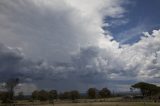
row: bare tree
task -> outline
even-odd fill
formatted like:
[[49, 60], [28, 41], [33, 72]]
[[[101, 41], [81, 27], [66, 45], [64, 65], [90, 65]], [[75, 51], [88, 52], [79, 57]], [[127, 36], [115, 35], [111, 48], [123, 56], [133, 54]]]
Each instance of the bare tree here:
[[17, 78], [13, 78], [15, 79], [10, 79], [7, 81], [6, 82], [3, 86], [3, 88], [7, 90], [8, 94], [7, 100], [9, 100], [6, 102], [13, 102], [14, 96], [14, 90], [18, 83], [19, 83], [19, 79]]

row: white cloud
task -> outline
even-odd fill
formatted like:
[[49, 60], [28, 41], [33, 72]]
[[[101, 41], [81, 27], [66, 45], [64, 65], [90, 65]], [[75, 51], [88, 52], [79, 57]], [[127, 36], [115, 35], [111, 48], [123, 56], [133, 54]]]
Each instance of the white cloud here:
[[35, 84], [31, 83], [22, 83], [18, 84], [15, 88], [15, 94], [17, 95], [21, 92], [23, 92], [24, 95], [28, 95], [32, 93], [33, 91], [38, 90], [38, 88]]
[[[149, 79], [153, 80], [156, 77], [160, 77], [160, 72], [159, 74], [160, 66], [160, 30], [155, 30], [152, 34], [146, 33], [146, 37], [142, 37], [140, 41], [132, 45], [122, 45], [118, 42], [114, 40], [112, 36], [108, 35], [104, 35], [104, 30], [102, 29], [104, 16], [118, 18], [123, 17], [124, 9], [121, 5], [125, 1], [113, 0], [51, 0], [16, 0], [12, 1], [8, 0], [0, 0], [0, 32], [1, 30], [0, 40], [3, 44], [0, 45], [0, 67], [1, 65], [0, 73], [1, 79], [7, 79], [12, 76], [19, 76], [35, 80], [41, 80], [38, 84], [43, 87], [46, 86], [51, 87], [51, 84], [46, 85], [48, 80], [53, 80], [57, 88], [68, 88], [76, 87], [80, 89], [81, 85], [104, 85], [107, 81], [115, 83], [119, 81], [123, 84], [127, 84], [133, 81]], [[129, 35], [138, 30], [136, 28], [131, 31], [126, 31], [125, 34]], [[59, 80], [65, 85], [60, 85]], [[40, 83], [42, 79], [44, 79], [44, 83]], [[141, 26], [139, 29], [138, 33], [141, 32]], [[38, 61], [42, 59], [44, 61]]]
[[99, 45], [99, 39], [105, 39], [103, 34], [104, 32], [101, 27], [103, 23], [103, 16], [118, 17], [124, 12], [123, 8], [121, 7], [122, 1], [116, 0], [103, 0], [99, 1], [95, 0], [84, 0], [80, 1], [76, 0], [51, 0], [53, 1], [48, 0], [42, 1], [44, 0], [16, 0], [12, 1], [8, 0], [0, 0], [1, 7], [0, 11], [1, 33], [1, 37], [0, 42], [1, 42], [10, 46], [22, 48], [27, 57], [34, 59], [35, 58], [42, 59], [46, 59], [50, 61], [61, 61], [61, 62], [70, 60], [70, 54], [77, 52], [82, 47], [95, 46]]
[[[108, 25], [104, 26], [105, 27], [114, 27], [112, 28], [119, 26], [127, 24], [129, 21], [129, 19], [115, 19], [111, 21], [111, 23], [110, 21]], [[122, 34], [121, 34], [121, 35], [125, 36]]]
[[[107, 47], [108, 48], [97, 48], [99, 47], [83, 49], [80, 53], [79, 55], [76, 55], [74, 60], [73, 61], [77, 68], [75, 68], [79, 71], [78, 75], [83, 75], [84, 78], [87, 77], [91, 76], [90, 80], [94, 81], [100, 79], [103, 83], [103, 79], [110, 80], [115, 80], [119, 81], [121, 80], [127, 83], [138, 81], [146, 81], [144, 80], [151, 81], [155, 81], [152, 79], [159, 77], [160, 77], [160, 72], [159, 74], [160, 68], [160, 62], [159, 58], [160, 52], [160, 30], [154, 30], [152, 34], [150, 34], [147, 36], [142, 37], [141, 40], [133, 45], [123, 45], [122, 44], [120, 48], [113, 48], [111, 49]], [[97, 77], [92, 77], [94, 76], [99, 76]]]
[[138, 74], [140, 78], [142, 77], [149, 78], [153, 78], [155, 74], [159, 74], [160, 76], [159, 72], [160, 68], [159, 70], [159, 60], [158, 56], [159, 58], [160, 45], [159, 47], [160, 43], [160, 30], [154, 30], [152, 34], [150, 36], [146, 37], [142, 37], [140, 41], [132, 46], [130, 48], [135, 51], [132, 54], [134, 53], [135, 56], [133, 57], [136, 57], [132, 59], [134, 59], [133, 63], [138, 63], [136, 64], [141, 66], [140, 67], [138, 70], [139, 72]]

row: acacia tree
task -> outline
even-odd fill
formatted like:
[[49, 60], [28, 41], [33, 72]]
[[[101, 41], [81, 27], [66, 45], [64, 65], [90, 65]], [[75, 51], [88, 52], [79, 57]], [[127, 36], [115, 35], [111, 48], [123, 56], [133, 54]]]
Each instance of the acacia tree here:
[[140, 89], [142, 95], [145, 96], [149, 96], [154, 95], [159, 92], [159, 90], [160, 88], [153, 84], [151, 84], [143, 82], [138, 82], [140, 83], [137, 83], [131, 86], [133, 88]]

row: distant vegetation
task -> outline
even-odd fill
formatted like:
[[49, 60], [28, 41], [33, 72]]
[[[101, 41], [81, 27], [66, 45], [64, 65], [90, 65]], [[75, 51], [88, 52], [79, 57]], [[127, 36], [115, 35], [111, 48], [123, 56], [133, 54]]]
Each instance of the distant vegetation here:
[[89, 88], [87, 91], [87, 95], [82, 95], [78, 92], [80, 91], [75, 90], [62, 92], [58, 93], [57, 92], [56, 90], [46, 91], [45, 90], [35, 91], [32, 93], [32, 99], [35, 100], [45, 101], [50, 100], [54, 100], [58, 99], [63, 100], [73, 100], [71, 101], [76, 102], [77, 99], [90, 99], [103, 98], [107, 98], [111, 96], [111, 93], [109, 89], [107, 88], [103, 88], [102, 90], [98, 90], [95, 88]]
[[[7, 81], [3, 88], [6, 89], [2, 92], [1, 90], [0, 95], [0, 99], [2, 102], [3, 103], [12, 103], [16, 100], [17, 101], [27, 100], [31, 102], [35, 102], [38, 101], [43, 102], [47, 101], [50, 103], [54, 104], [55, 101], [70, 101], [73, 103], [77, 103], [82, 100], [92, 100], [90, 101], [98, 100], [102, 102], [103, 99], [103, 103], [104, 102], [106, 98], [110, 98], [114, 96], [115, 96], [115, 94], [113, 95], [111, 91], [106, 87], [101, 89], [91, 88], [87, 89], [85, 94], [81, 94], [78, 90], [74, 90], [70, 91], [59, 92], [56, 90], [49, 90], [51, 91], [43, 90], [36, 90], [32, 92], [31, 96], [26, 97], [23, 93], [24, 92], [19, 92], [19, 94], [15, 96], [14, 93], [14, 89], [19, 82], [19, 79], [12, 79]], [[160, 99], [160, 87], [156, 85], [148, 83], [143, 82], [139, 82], [130, 86], [132, 87], [130, 88], [131, 92], [130, 94], [134, 92], [134, 90], [139, 89], [140, 92], [143, 98], [140, 99], [148, 98], [150, 100], [159, 101]], [[132, 97], [130, 100], [135, 98]], [[118, 101], [121, 99], [117, 99]], [[121, 98], [123, 98], [122, 95]], [[109, 100], [111, 99], [106, 99]], [[140, 95], [139, 93], [138, 95]], [[128, 96], [130, 97], [132, 96]]]
[[[111, 96], [111, 92], [108, 88], [104, 88], [100, 90], [98, 90], [95, 88], [89, 88], [86, 92], [86, 94], [85, 95], [81, 95], [78, 90], [73, 90], [71, 91], [59, 92], [59, 94], [57, 90], [52, 90], [48, 91], [44, 90], [39, 90], [33, 91], [30, 97], [30, 100], [33, 101], [39, 100], [40, 101], [50, 101], [52, 104], [54, 101], [55, 100], [72, 100], [72, 102], [77, 102], [77, 99], [90, 99], [103, 98], [107, 98]], [[14, 89], [17, 85], [19, 83], [19, 79], [11, 79], [7, 81], [6, 82], [4, 86], [3, 84], [3, 87], [4, 91], [1, 91], [0, 94], [0, 99], [2, 102], [3, 103], [13, 103], [15, 99], [18, 100], [22, 100], [26, 99], [24, 94], [22, 93], [24, 92], [19, 92], [19, 94], [15, 96], [14, 93]]]

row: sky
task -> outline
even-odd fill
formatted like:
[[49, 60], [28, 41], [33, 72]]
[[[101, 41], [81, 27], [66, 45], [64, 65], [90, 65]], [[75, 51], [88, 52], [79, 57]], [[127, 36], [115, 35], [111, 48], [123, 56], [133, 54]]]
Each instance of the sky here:
[[137, 82], [142, 81], [159, 84], [160, 79], [160, 22], [159, 18], [160, 2], [159, 0], [79, 0], [11, 0], [1, 0], [0, 3], [0, 80], [1, 84], [11, 78], [20, 78], [21, 82], [18, 87], [17, 91], [23, 91], [27, 93], [37, 89], [47, 89], [45, 90], [55, 89], [62, 91], [77, 89], [81, 92], [85, 92], [90, 87], [95, 87], [99, 89], [106, 87], [115, 91], [124, 91], [129, 90], [130, 86], [131, 85]]

